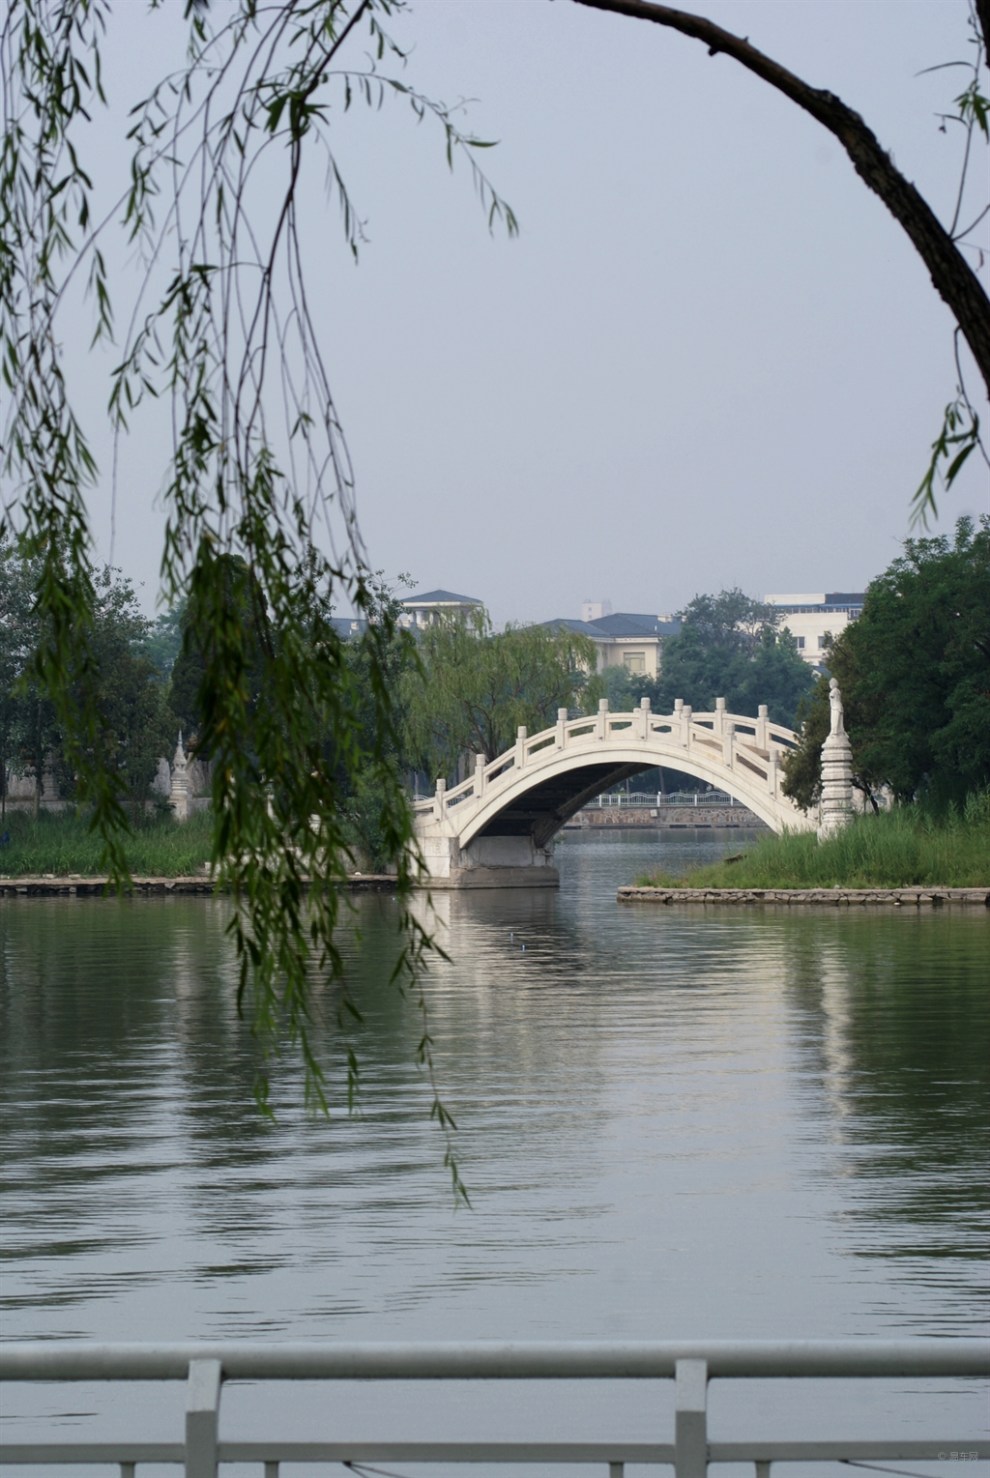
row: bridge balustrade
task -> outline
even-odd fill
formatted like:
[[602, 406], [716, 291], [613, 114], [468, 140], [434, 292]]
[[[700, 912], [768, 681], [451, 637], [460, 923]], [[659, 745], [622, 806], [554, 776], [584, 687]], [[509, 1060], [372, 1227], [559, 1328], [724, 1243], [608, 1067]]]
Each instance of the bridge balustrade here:
[[569, 719], [566, 709], [559, 709], [557, 724], [531, 737], [522, 726], [511, 749], [491, 760], [478, 754], [472, 774], [450, 789], [440, 780], [434, 797], [413, 804], [415, 815], [443, 821], [472, 801], [479, 801], [500, 786], [510, 786], [533, 765], [545, 765], [553, 756], [571, 751], [620, 746], [627, 741], [659, 751], [656, 763], [677, 763], [670, 749], [682, 750], [685, 757], [700, 756], [726, 777], [740, 773], [773, 803], [785, 804], [779, 786], [779, 758], [797, 744], [797, 736], [788, 728], [769, 722], [767, 706], [761, 704], [757, 718], [727, 713], [725, 698], [718, 698], [713, 712], [696, 713], [679, 699], [670, 715], [654, 714], [646, 697], [634, 711], [611, 711], [607, 700], [602, 700], [596, 713]]

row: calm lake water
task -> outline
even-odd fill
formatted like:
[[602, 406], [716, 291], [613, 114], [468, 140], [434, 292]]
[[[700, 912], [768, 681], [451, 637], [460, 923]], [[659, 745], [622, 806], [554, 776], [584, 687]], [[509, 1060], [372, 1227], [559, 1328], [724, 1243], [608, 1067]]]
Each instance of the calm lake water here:
[[[990, 920], [982, 910], [854, 911], [617, 906], [615, 890], [649, 865], [739, 846], [740, 835], [568, 834], [559, 849], [562, 889], [439, 895], [439, 932], [450, 959], [431, 968], [426, 989], [439, 1081], [459, 1125], [455, 1146], [474, 1209], [453, 1209], [439, 1132], [428, 1122], [429, 1091], [412, 1059], [420, 1026], [415, 1006], [387, 987], [396, 907], [389, 895], [360, 897], [343, 949], [364, 1022], [352, 1034], [363, 1072], [358, 1115], [307, 1118], [294, 1060], [275, 1067], [273, 1123], [252, 1107], [253, 1043], [236, 1014], [222, 900], [27, 900], [0, 904], [0, 1072], [3, 1112], [2, 1326], [4, 1338], [178, 1339], [255, 1337], [347, 1340], [797, 1338], [986, 1334], [990, 1096]], [[316, 994], [320, 1039], [339, 1085], [334, 998]]]

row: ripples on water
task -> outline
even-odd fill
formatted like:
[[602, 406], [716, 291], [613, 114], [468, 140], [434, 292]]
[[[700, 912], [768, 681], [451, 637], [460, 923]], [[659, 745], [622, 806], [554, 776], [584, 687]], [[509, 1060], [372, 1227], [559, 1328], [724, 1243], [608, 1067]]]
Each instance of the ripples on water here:
[[[974, 1333], [987, 1328], [988, 920], [982, 912], [835, 912], [617, 907], [614, 890], [658, 858], [658, 839], [566, 837], [560, 890], [439, 895], [439, 935], [452, 961], [434, 963], [426, 989], [442, 1094], [459, 1121], [456, 1148], [474, 1210], [453, 1211], [425, 1082], [411, 1059], [420, 1028], [415, 1004], [384, 986], [394, 951], [394, 901], [387, 896], [361, 898], [344, 955], [364, 1020], [354, 1038], [363, 1069], [360, 1113], [314, 1122], [300, 1110], [296, 1066], [289, 1060], [274, 1073], [275, 1123], [252, 1109], [253, 1045], [233, 1006], [233, 976], [220, 901], [27, 901], [0, 905], [4, 1141], [3, 1330], [10, 1337], [554, 1338], [831, 1337]], [[332, 1071], [338, 1072], [332, 995], [316, 992]], [[665, 858], [696, 854], [694, 842], [678, 837]]]

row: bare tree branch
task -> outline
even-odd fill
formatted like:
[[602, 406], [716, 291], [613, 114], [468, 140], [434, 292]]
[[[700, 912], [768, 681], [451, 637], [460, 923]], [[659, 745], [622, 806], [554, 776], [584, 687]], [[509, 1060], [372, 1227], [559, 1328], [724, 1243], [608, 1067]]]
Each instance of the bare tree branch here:
[[975, 10], [983, 40], [984, 60], [990, 63], [990, 0], [975, 0]]
[[[573, 0], [577, 4], [657, 24], [706, 43], [711, 55], [724, 52], [798, 105], [839, 140], [860, 177], [877, 194], [907, 234], [928, 269], [935, 288], [951, 310], [973, 354], [990, 396], [990, 300], [956, 244], [917, 189], [903, 177], [864, 120], [833, 93], [810, 85], [753, 46], [704, 17], [647, 0]], [[977, 0], [977, 12], [984, 39], [990, 34], [990, 0]]]

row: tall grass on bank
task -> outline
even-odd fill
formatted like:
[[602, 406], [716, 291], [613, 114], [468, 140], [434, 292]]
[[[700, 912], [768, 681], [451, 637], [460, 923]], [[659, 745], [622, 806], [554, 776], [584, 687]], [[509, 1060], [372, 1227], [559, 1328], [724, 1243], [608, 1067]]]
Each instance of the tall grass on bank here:
[[707, 865], [677, 876], [656, 872], [638, 879], [639, 885], [669, 888], [850, 888], [930, 886], [979, 887], [990, 884], [990, 790], [970, 797], [963, 809], [935, 816], [920, 806], [904, 806], [887, 813], [860, 816], [832, 838], [820, 844], [813, 833], [764, 837], [737, 860]]
[[[102, 876], [106, 870], [99, 840], [90, 830], [86, 816], [69, 812], [40, 815], [37, 819], [25, 812], [9, 811], [0, 826], [0, 876]], [[137, 820], [124, 846], [132, 877], [200, 876], [210, 856], [212, 843], [211, 816], [201, 812], [182, 824], [169, 817], [156, 816]]]

